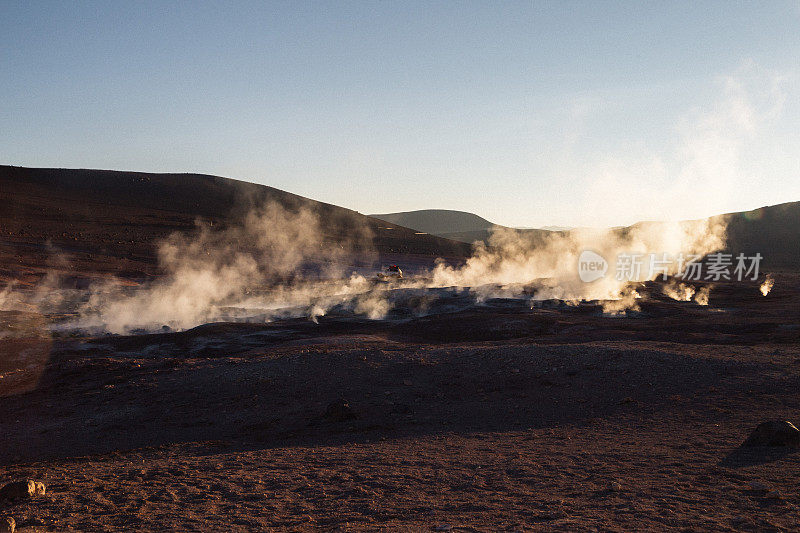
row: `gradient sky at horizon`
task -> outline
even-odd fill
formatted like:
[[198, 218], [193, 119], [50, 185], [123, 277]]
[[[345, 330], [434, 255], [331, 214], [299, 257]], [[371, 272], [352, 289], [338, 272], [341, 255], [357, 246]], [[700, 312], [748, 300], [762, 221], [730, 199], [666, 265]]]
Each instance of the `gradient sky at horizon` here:
[[198, 2], [4, 2], [0, 4], [0, 164], [214, 174], [257, 182], [368, 213], [444, 208], [471, 211], [499, 224], [516, 226], [628, 224], [638, 220], [694, 218], [800, 199], [800, 2], [753, 2], [243, 2], [234, 4]]

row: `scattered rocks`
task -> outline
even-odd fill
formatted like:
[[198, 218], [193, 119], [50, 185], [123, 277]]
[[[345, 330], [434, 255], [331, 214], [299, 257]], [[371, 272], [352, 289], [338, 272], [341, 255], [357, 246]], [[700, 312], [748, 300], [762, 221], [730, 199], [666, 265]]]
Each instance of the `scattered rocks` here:
[[324, 419], [331, 421], [338, 422], [352, 420], [358, 417], [357, 416], [356, 412], [352, 409], [347, 401], [343, 399], [341, 399], [329, 404], [323, 416]]
[[[37, 494], [36, 483], [32, 480], [27, 480], [23, 481], [16, 481], [7, 484], [0, 489], [0, 500], [15, 500], [31, 498]], [[44, 492], [44, 486], [42, 483], [42, 489]]]
[[0, 533], [14, 533], [16, 527], [16, 523], [13, 517], [4, 517], [0, 519]]
[[791, 422], [785, 421], [769, 421], [759, 424], [756, 428], [742, 445], [744, 447], [759, 447], [763, 446], [774, 447], [800, 447], [800, 431]]

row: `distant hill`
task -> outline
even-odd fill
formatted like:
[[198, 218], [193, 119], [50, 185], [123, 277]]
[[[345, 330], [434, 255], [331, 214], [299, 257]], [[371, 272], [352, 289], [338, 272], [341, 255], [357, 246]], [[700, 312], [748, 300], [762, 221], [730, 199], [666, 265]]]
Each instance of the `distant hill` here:
[[[405, 212], [378, 214], [368, 215], [375, 218], [452, 240], [467, 243], [473, 243], [477, 241], [487, 241], [493, 229], [501, 228], [512, 229], [491, 222], [475, 214], [456, 210], [430, 209]], [[515, 230], [529, 234], [534, 233], [543, 238], [552, 231], [561, 231], [569, 229], [553, 226], [539, 229], [533, 228], [521, 228]]]
[[434, 209], [394, 213], [374, 214], [368, 216], [413, 229], [418, 231], [438, 235], [450, 233], [466, 232], [488, 230], [495, 225], [484, 218], [472, 213], [454, 210]]
[[789, 268], [796, 269], [800, 268], [800, 201], [786, 203], [763, 207], [749, 211], [731, 213], [721, 216], [727, 218], [728, 251], [735, 253], [743, 253], [749, 257], [759, 252], [764, 258], [764, 264], [768, 267]]
[[46, 268], [64, 267], [61, 258], [69, 256], [69, 268], [81, 273], [95, 272], [135, 278], [157, 274], [156, 242], [176, 231], [192, 231], [197, 220], [214, 226], [234, 224], [250, 207], [272, 201], [291, 209], [308, 207], [323, 220], [323, 239], [329, 242], [344, 242], [363, 227], [369, 228], [373, 236], [368, 252], [382, 256], [409, 255], [432, 260], [437, 256], [462, 259], [470, 254], [471, 246], [432, 235], [420, 235], [414, 230], [398, 225], [387, 230], [386, 223], [345, 208], [316, 201], [270, 187], [222, 177], [194, 174], [161, 174], [99, 170], [30, 168], [0, 165], [0, 280], [18, 279], [20, 274], [40, 275]]
[[[749, 256], [759, 253], [764, 257], [763, 264], [769, 268], [800, 269], [800, 202], [790, 202], [743, 212], [729, 213], [712, 217], [727, 220], [727, 251], [734, 254], [743, 253]], [[371, 216], [450, 239], [467, 243], [478, 241], [488, 242], [493, 227], [500, 227], [472, 213], [444, 210], [425, 210]], [[535, 234], [532, 242], [541, 241], [554, 231], [569, 232], [569, 228], [549, 226], [541, 229], [515, 229], [528, 236]], [[655, 222], [642, 222], [629, 227], [635, 227], [644, 224], [659, 224]], [[621, 232], [628, 231], [626, 227], [612, 228]]]
[[[718, 221], [726, 224], [726, 247], [723, 252], [735, 255], [741, 253], [749, 257], [761, 254], [763, 259], [761, 264], [767, 269], [800, 269], [800, 202], [789, 202], [771, 206], [767, 206], [749, 211], [727, 213], [710, 217], [712, 221]], [[633, 228], [644, 226], [658, 226], [660, 222], [642, 222], [626, 227], [614, 228], [615, 231], [623, 233]]]
[[[158, 174], [99, 170], [39, 169], [0, 165], [0, 281], [27, 279], [32, 283], [50, 269], [68, 270], [80, 276], [88, 273], [113, 274], [120, 277], [141, 278], [159, 274], [155, 243], [174, 232], [195, 230], [196, 221], [216, 227], [235, 223], [248, 208], [272, 200], [292, 209], [305, 205], [323, 219], [323, 239], [329, 242], [345, 242], [360, 228], [367, 227], [374, 237], [366, 253], [377, 254], [377, 261], [410, 264], [431, 264], [437, 256], [456, 262], [470, 256], [472, 242], [487, 239], [494, 224], [474, 214], [447, 210], [429, 210], [367, 216], [345, 208], [312, 200], [270, 187], [221, 177], [195, 174]], [[762, 254], [764, 267], [800, 269], [800, 202], [792, 202], [749, 211], [719, 215], [728, 221], [728, 250], [733, 253]], [[542, 239], [553, 233], [543, 229], [518, 229], [528, 234], [532, 232]]]
[[[411, 228], [452, 240], [467, 243], [473, 243], [477, 241], [487, 242], [493, 229], [501, 228], [512, 229], [505, 226], [495, 224], [473, 213], [451, 210], [431, 209], [405, 212], [369, 215], [372, 217]], [[538, 229], [528, 228], [515, 230], [529, 234], [535, 234], [543, 239], [552, 231], [558, 231], [554, 226], [553, 229]]]

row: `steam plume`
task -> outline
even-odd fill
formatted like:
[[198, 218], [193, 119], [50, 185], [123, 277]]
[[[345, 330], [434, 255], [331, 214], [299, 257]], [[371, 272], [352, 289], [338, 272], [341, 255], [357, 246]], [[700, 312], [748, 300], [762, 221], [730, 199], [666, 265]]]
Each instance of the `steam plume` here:
[[663, 287], [662, 290], [665, 295], [677, 301], [690, 301], [695, 294], [696, 290], [693, 286], [673, 280], [673, 281]]
[[158, 252], [159, 261], [166, 274], [143, 290], [126, 291], [116, 283], [108, 284], [97, 289], [83, 309], [83, 325], [119, 333], [138, 328], [147, 329], [164, 325], [180, 329], [228, 317], [232, 307], [258, 306], [263, 313], [264, 308], [302, 304], [308, 306], [315, 300], [339, 291], [359, 291], [363, 283], [357, 277], [331, 286], [323, 281], [332, 277], [341, 278], [343, 259], [353, 252], [353, 244], [370, 240], [367, 228], [359, 228], [344, 242], [328, 240], [317, 216], [307, 208], [291, 210], [273, 202], [248, 213], [242, 224], [222, 230], [212, 230], [202, 225], [195, 235], [174, 234], [160, 244]]
[[763, 296], [767, 296], [770, 292], [774, 285], [774, 279], [771, 274], [767, 274], [765, 281], [760, 285], [760, 291]]
[[[489, 246], [477, 244], [473, 255], [462, 268], [453, 268], [442, 263], [433, 271], [433, 286], [453, 285], [475, 287], [491, 284], [499, 287], [536, 283], [536, 299], [556, 298], [566, 300], [620, 300], [624, 298], [634, 306], [635, 300], [627, 288], [629, 281], [644, 281], [655, 276], [645, 268], [631, 277], [620, 278], [613, 272], [591, 283], [583, 283], [578, 275], [577, 267], [579, 255], [585, 250], [593, 250], [611, 263], [622, 254], [633, 252], [663, 254], [673, 257], [708, 254], [724, 248], [726, 224], [722, 218], [686, 222], [638, 224], [629, 228], [605, 230], [582, 229], [545, 235], [505, 229], [496, 230], [489, 239]], [[655, 274], [676, 275], [681, 265], [674, 262]]]

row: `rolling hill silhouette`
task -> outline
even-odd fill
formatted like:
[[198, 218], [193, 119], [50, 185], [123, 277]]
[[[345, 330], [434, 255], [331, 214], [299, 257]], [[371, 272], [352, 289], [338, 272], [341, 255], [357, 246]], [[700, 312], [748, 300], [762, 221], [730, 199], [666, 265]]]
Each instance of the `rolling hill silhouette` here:
[[414, 229], [418, 231], [438, 235], [453, 233], [469, 232], [489, 230], [494, 224], [483, 218], [472, 213], [453, 210], [433, 209], [404, 212], [380, 214], [370, 214], [371, 217]]
[[[291, 209], [308, 207], [321, 218], [324, 241], [344, 242], [365, 227], [373, 238], [358, 251], [377, 255], [377, 261], [431, 263], [438, 256], [457, 263], [471, 254], [471, 242], [488, 239], [493, 223], [474, 214], [447, 210], [428, 210], [366, 216], [352, 210], [316, 201], [266, 186], [215, 176], [195, 174], [158, 174], [101, 170], [47, 169], [0, 166], [0, 280], [27, 280], [32, 283], [54, 267], [79, 273], [99, 273], [131, 278], [153, 276], [159, 273], [156, 246], [160, 240], [177, 231], [193, 231], [198, 223], [224, 227], [236, 223], [247, 210], [254, 206], [273, 201]], [[728, 223], [728, 252], [750, 254], [761, 253], [766, 268], [800, 269], [800, 201], [722, 215]], [[519, 229], [514, 231], [537, 234], [534, 243], [553, 233], [542, 229]]]
[[515, 229], [493, 223], [475, 214], [462, 211], [438, 209], [430, 209], [405, 212], [378, 214], [373, 214], [368, 216], [452, 240], [468, 243], [479, 241], [487, 242], [493, 229], [502, 228], [523, 232], [528, 235], [535, 234], [539, 238], [544, 238], [552, 231], [560, 231], [566, 229], [556, 227]]
[[366, 228], [372, 239], [354, 252], [364, 251], [382, 256], [405, 255], [433, 259], [440, 255], [458, 260], [469, 255], [471, 246], [432, 235], [419, 235], [416, 231], [398, 225], [388, 228], [386, 223], [351, 210], [313, 200], [270, 187], [222, 177], [196, 174], [159, 174], [102, 170], [30, 168], [0, 165], [0, 279], [9, 279], [54, 267], [60, 256], [69, 256], [70, 269], [80, 272], [99, 272], [134, 278], [158, 274], [156, 243], [176, 231], [192, 231], [198, 223], [224, 227], [237, 222], [250, 208], [269, 202], [276, 202], [288, 209], [309, 208], [320, 218], [324, 241], [343, 242], [352, 240], [352, 235]]
[[[795, 269], [800, 268], [800, 202], [789, 202], [747, 211], [729, 213], [715, 216], [711, 219], [725, 220], [727, 224], [727, 252], [735, 254], [742, 253], [749, 257], [759, 253], [764, 257], [763, 263], [766, 267]], [[492, 229], [505, 227], [496, 225], [477, 215], [467, 212], [433, 209], [398, 213], [378, 214], [370, 216], [450, 239], [470, 243], [480, 240], [488, 244]], [[569, 233], [569, 229], [519, 229], [507, 228], [524, 234], [529, 238], [533, 235], [532, 242], [542, 242], [554, 231]], [[658, 222], [641, 222], [628, 227], [614, 228], [614, 231], [623, 232], [630, 228], [646, 224], [658, 224]]]
[[743, 253], [749, 256], [759, 253], [764, 257], [764, 266], [778, 268], [800, 269], [800, 202], [795, 201], [763, 207], [749, 211], [731, 213], [719, 216], [727, 220], [727, 250], [732, 253]]

